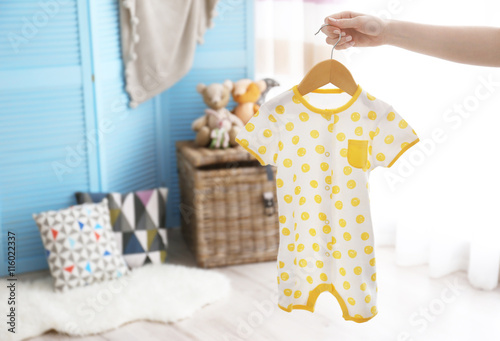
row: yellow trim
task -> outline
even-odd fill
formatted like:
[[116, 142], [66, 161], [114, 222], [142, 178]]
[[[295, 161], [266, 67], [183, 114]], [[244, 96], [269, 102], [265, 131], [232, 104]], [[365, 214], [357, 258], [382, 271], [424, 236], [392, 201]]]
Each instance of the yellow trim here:
[[395, 157], [387, 167], [389, 168], [398, 160], [401, 155], [414, 145], [419, 142], [419, 138], [418, 138], [403, 148]]
[[314, 93], [340, 93], [345, 92], [341, 89], [337, 88], [327, 88], [321, 89], [323, 88], [319, 88], [312, 91]]
[[[316, 107], [312, 105], [302, 96], [298, 90], [298, 84], [291, 87], [295, 95], [302, 104], [310, 110], [317, 113], [330, 115], [336, 113], [342, 112], [351, 106], [357, 99], [363, 90], [359, 84], [355, 93], [348, 102], [340, 107], [336, 108], [328, 109], [321, 109]], [[317, 89], [311, 92], [320, 93], [339, 93], [344, 92], [340, 89]]]
[[310, 291], [306, 305], [295, 305], [291, 304], [286, 308], [278, 304], [279, 308], [287, 312], [290, 312], [294, 309], [301, 309], [309, 311], [314, 313], [314, 308], [316, 301], [318, 297], [322, 292], [327, 291], [331, 293], [335, 296], [341, 307], [343, 314], [343, 319], [353, 321], [359, 323], [367, 322], [375, 316], [376, 316], [378, 312], [370, 317], [366, 318], [358, 318], [350, 316], [348, 312], [347, 306], [342, 298], [335, 288], [333, 284], [322, 283], [324, 284], [320, 284]]
[[266, 166], [268, 164], [263, 160], [262, 160], [260, 156], [255, 152], [246, 146], [237, 138], [235, 138], [235, 141], [258, 160], [262, 166]]

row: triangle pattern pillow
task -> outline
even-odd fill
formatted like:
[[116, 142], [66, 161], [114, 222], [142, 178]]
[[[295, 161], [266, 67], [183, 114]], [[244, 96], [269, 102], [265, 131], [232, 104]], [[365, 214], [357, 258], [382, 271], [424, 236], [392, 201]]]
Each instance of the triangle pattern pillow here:
[[75, 193], [78, 203], [83, 203], [98, 202], [104, 199], [108, 200], [111, 224], [113, 229], [118, 246], [121, 251], [126, 262], [132, 269], [149, 263], [158, 264], [165, 262], [167, 254], [166, 210], [166, 206], [168, 189], [164, 187], [159, 188], [132, 192], [124, 194], [112, 192], [110, 193], [87, 193], [79, 192]]
[[107, 198], [100, 203], [93, 203], [73, 206], [56, 211], [48, 211], [37, 214], [33, 214], [33, 218], [39, 228], [51, 274], [54, 279], [54, 285], [55, 291], [65, 291], [76, 287], [85, 286], [97, 282], [118, 278], [129, 273], [127, 266], [116, 243], [110, 223], [110, 217]]

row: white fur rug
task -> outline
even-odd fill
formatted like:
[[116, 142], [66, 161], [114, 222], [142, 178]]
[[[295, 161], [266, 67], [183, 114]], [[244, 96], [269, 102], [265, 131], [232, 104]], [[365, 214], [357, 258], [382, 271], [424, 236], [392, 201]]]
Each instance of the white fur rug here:
[[6, 316], [8, 312], [7, 298], [8, 292], [6, 279], [0, 279], [0, 299], [1, 315], [0, 340], [5, 341], [21, 340], [30, 337], [39, 335], [51, 329], [71, 335], [86, 335], [99, 333], [116, 328], [125, 323], [137, 320], [146, 320], [164, 322], [172, 322], [191, 316], [199, 309], [228, 295], [231, 283], [227, 277], [214, 271], [168, 264], [163, 265], [150, 265], [133, 270], [131, 274], [120, 279], [71, 290], [64, 293], [54, 293], [52, 286], [52, 277], [47, 277], [28, 282], [18, 281], [16, 294], [17, 316], [16, 334], [7, 332]]

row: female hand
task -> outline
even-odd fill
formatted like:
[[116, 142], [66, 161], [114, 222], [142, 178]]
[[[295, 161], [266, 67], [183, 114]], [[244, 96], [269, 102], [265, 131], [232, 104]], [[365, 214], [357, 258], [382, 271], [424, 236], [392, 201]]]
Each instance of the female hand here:
[[323, 27], [321, 31], [327, 35], [326, 42], [332, 45], [336, 43], [340, 33], [342, 37], [336, 48], [337, 50], [346, 49], [353, 46], [364, 47], [378, 46], [385, 44], [385, 36], [387, 28], [387, 22], [377, 17], [348, 11], [334, 14], [325, 18], [325, 24], [333, 25]]
[[500, 27], [468, 26], [446, 26], [422, 24], [395, 20], [383, 20], [374, 16], [347, 11], [345, 12], [337, 13], [325, 18], [325, 23], [331, 25], [322, 28], [323, 33], [327, 35], [326, 42], [332, 45], [336, 44], [340, 33], [342, 37], [336, 49], [346, 49], [352, 46], [367, 47], [377, 46], [386, 44], [406, 49], [415, 52], [460, 63], [485, 66], [500, 67]]

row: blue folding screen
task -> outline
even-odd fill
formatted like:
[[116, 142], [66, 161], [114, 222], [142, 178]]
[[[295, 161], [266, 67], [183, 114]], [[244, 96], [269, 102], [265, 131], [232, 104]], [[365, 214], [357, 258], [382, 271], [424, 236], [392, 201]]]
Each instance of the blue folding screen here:
[[86, 16], [86, 5], [73, 0], [43, 8], [38, 0], [29, 1], [25, 0], [8, 1], [2, 0], [0, 4], [0, 185], [1, 215], [0, 236], [2, 264], [0, 273], [5, 275], [6, 237], [9, 230], [16, 234], [17, 268], [19, 272], [34, 270], [46, 267], [44, 252], [38, 231], [31, 217], [32, 213], [50, 209], [56, 209], [74, 204], [72, 192], [78, 190], [99, 189], [96, 163], [92, 158], [96, 151], [96, 145], [89, 142], [86, 132], [92, 129], [95, 123], [91, 79], [91, 61], [88, 53], [90, 46], [89, 37], [81, 32], [88, 32], [88, 21], [78, 19]]
[[[242, 78], [254, 78], [254, 35], [253, 31], [254, 19], [254, 2], [250, 1], [221, 0], [218, 4], [218, 15], [215, 20], [215, 27], [207, 31], [204, 44], [198, 46], [193, 67], [187, 75], [170, 89], [161, 95], [163, 110], [168, 113], [164, 118], [163, 126], [165, 158], [166, 182], [170, 190], [169, 194], [167, 226], [179, 226], [181, 217], [179, 209], [180, 196], [176, 164], [175, 141], [194, 139], [194, 134], [191, 130], [191, 121], [204, 114], [205, 105], [200, 94], [196, 92], [196, 84], [201, 83], [209, 84], [214, 82], [221, 83], [226, 79], [235, 81]], [[232, 109], [236, 103], [231, 99], [227, 107]], [[189, 211], [188, 207], [184, 212]]]
[[118, 0], [0, 0], [0, 275], [6, 275], [6, 237], [10, 230], [17, 235], [17, 273], [47, 268], [47, 264], [38, 231], [31, 217], [31, 213], [66, 207], [75, 204], [73, 193], [77, 191], [130, 191], [164, 185], [170, 188], [167, 226], [179, 226], [179, 195], [174, 145], [176, 140], [195, 138], [190, 128], [191, 121], [202, 114], [205, 106], [194, 88], [198, 82], [208, 83], [253, 76], [253, 1], [220, 0], [214, 28], [207, 31], [204, 44], [198, 47], [193, 68], [186, 77], [166, 92], [132, 110], [127, 107], [120, 47]]
[[102, 191], [128, 191], [155, 187], [160, 184], [162, 175], [160, 166], [162, 154], [158, 141], [161, 137], [156, 129], [161, 113], [159, 106], [159, 98], [152, 99], [133, 110], [129, 109], [127, 96], [124, 90], [123, 64], [121, 58], [118, 1], [114, 0], [90, 0], [90, 12], [92, 47], [92, 57], [95, 76], [95, 103], [98, 122], [104, 122], [112, 128], [100, 130], [100, 149], [99, 160]]

